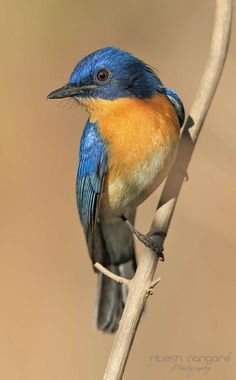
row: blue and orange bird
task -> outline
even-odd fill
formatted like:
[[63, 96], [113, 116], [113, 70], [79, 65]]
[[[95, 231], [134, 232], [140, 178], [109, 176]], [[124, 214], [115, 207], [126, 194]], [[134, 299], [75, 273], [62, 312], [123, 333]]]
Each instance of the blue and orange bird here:
[[[164, 86], [153, 69], [142, 61], [129, 53], [113, 47], [107, 47], [96, 51], [81, 60], [74, 69], [67, 84], [49, 94], [47, 98], [54, 99], [72, 97], [88, 112], [89, 116], [81, 140], [79, 162], [76, 185], [77, 204], [86, 239], [89, 252], [93, 263], [98, 262], [113, 272], [127, 278], [132, 278], [136, 269], [136, 263], [133, 234], [124, 221], [129, 221], [133, 226], [136, 209], [161, 183], [167, 175], [174, 161], [178, 147], [180, 128], [184, 121], [184, 108], [180, 99], [173, 90]], [[106, 332], [113, 332], [117, 330], [127, 296], [125, 287], [98, 272], [97, 300], [95, 310], [95, 319], [97, 328]], [[155, 244], [149, 235], [144, 235], [134, 230], [141, 240], [163, 258], [162, 251]]]

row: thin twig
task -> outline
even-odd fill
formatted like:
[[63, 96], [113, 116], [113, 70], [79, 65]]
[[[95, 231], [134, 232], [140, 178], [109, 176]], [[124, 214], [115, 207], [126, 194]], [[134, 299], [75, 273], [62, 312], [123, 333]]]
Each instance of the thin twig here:
[[150, 286], [148, 290], [147, 288], [147, 296], [152, 295], [154, 291], [154, 289], [156, 286], [161, 280], [161, 279], [159, 276], [156, 280], [152, 281], [151, 285]]
[[127, 286], [128, 287], [131, 280], [125, 278], [115, 274], [106, 268], [101, 264], [97, 262], [94, 265], [94, 267], [100, 271], [102, 273], [113, 280], [119, 283]]
[[[174, 166], [166, 181], [151, 227], [151, 233], [163, 232], [167, 233], [179, 194], [186, 175], [187, 170], [190, 160], [205, 118], [211, 103], [222, 72], [229, 42], [232, 13], [233, 0], [216, 0], [215, 20], [209, 57], [197, 94], [183, 129], [181, 137], [178, 155]], [[126, 304], [114, 342], [107, 366], [105, 371], [104, 380], [121, 380], [123, 375], [126, 364], [147, 297], [158, 262], [158, 256], [151, 251], [147, 249], [142, 255], [134, 278], [129, 283], [129, 291]], [[163, 244], [165, 237], [157, 235], [156, 239], [158, 244]]]

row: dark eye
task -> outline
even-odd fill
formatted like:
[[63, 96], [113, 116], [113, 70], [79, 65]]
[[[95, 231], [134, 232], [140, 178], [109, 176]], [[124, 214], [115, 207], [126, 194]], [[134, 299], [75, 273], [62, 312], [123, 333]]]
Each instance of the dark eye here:
[[108, 81], [108, 80], [110, 77], [110, 72], [109, 74], [108, 70], [104, 69], [102, 69], [98, 71], [96, 75], [96, 79], [100, 82], [104, 82]]

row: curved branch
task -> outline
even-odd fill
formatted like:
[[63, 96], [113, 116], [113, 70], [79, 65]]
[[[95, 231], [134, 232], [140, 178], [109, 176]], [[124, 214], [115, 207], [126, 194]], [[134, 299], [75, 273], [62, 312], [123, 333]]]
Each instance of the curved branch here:
[[[179, 151], [173, 168], [166, 181], [151, 227], [151, 232], [165, 232], [167, 233], [175, 207], [186, 173], [194, 149], [205, 118], [211, 103], [219, 81], [223, 68], [229, 42], [232, 14], [232, 0], [216, 0], [216, 4], [215, 19], [210, 52], [206, 68], [200, 83], [198, 91], [183, 129], [180, 141]], [[140, 261], [135, 276], [129, 283], [129, 291], [127, 301], [114, 342], [103, 380], [121, 380], [144, 306], [146, 302], [154, 273], [158, 263], [158, 259], [157, 255], [149, 250], [146, 250], [141, 256]], [[157, 242], [163, 245], [164, 237], [157, 236]]]

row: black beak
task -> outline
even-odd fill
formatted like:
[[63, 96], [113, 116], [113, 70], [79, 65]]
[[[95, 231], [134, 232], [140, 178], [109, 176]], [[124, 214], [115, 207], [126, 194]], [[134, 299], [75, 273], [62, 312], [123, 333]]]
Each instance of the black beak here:
[[50, 93], [47, 97], [49, 99], [57, 99], [71, 97], [75, 96], [79, 96], [83, 91], [82, 87], [79, 86], [75, 84], [68, 84]]

